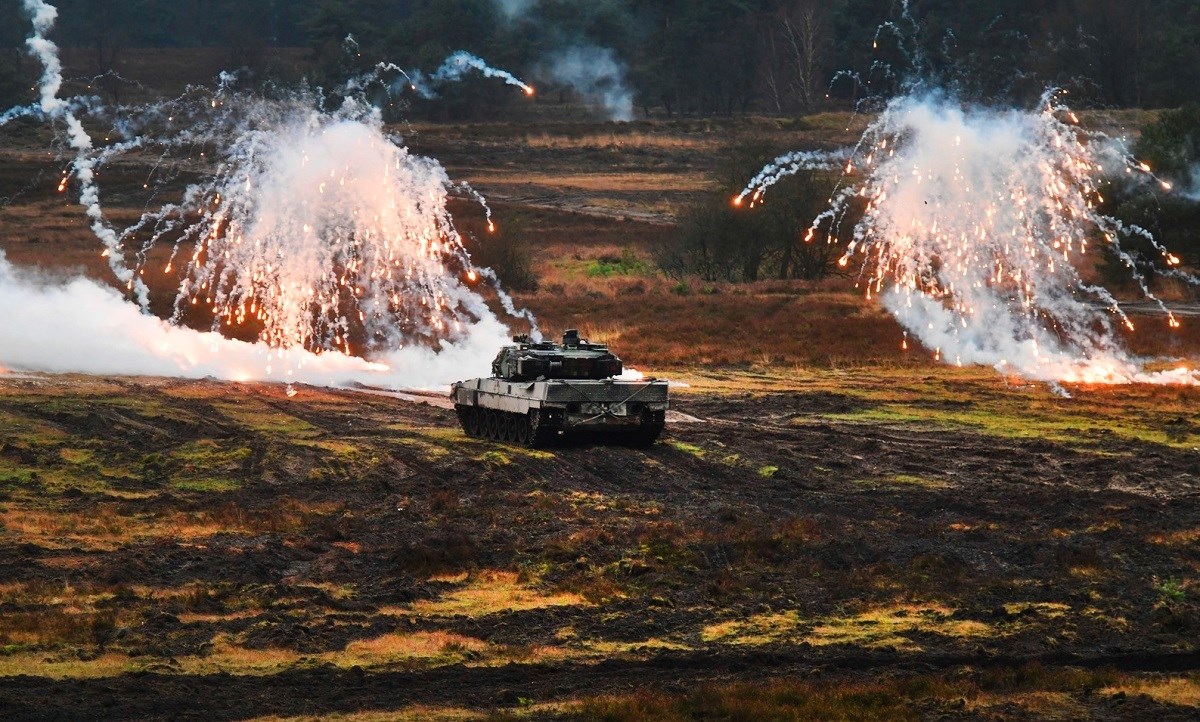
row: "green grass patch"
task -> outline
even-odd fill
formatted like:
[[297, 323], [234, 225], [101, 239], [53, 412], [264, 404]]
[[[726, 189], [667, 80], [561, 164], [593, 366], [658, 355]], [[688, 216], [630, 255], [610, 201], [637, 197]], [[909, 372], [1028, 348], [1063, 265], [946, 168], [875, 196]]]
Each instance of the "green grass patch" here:
[[854, 484], [869, 486], [887, 486], [914, 487], [933, 490], [949, 488], [951, 484], [943, 480], [926, 477], [911, 475], [899, 474], [891, 476], [873, 479], [855, 480]]
[[16, 414], [7, 412], [0, 412], [0, 445], [9, 443], [28, 448], [53, 445], [62, 441], [67, 437], [66, 433], [48, 424]]
[[235, 491], [241, 487], [241, 482], [233, 479], [210, 478], [206, 479], [193, 479], [177, 480], [171, 483], [173, 487], [180, 490], [209, 493], [221, 493]]
[[204, 492], [225, 492], [235, 490], [241, 487], [239, 475], [252, 452], [245, 446], [224, 447], [217, 440], [203, 439], [182, 445], [171, 452], [167, 458], [156, 454], [147, 455], [142, 461], [143, 475], [148, 478], [170, 478], [171, 486], [180, 490]]
[[492, 450], [486, 452], [476, 459], [490, 466], [499, 467], [511, 465], [513, 460], [504, 452]]
[[653, 269], [650, 264], [640, 259], [632, 249], [624, 248], [620, 256], [605, 256], [587, 261], [583, 271], [589, 278], [609, 278], [619, 276], [643, 276], [653, 274]]
[[[1057, 408], [1039, 408], [1039, 404], [1032, 403], [1021, 409], [995, 408], [941, 409], [895, 404], [849, 413], [831, 415], [826, 418], [850, 422], [912, 425], [954, 431], [964, 431], [1014, 439], [1045, 439], [1073, 446], [1092, 446], [1106, 437], [1113, 437], [1180, 448], [1193, 448], [1194, 443], [1171, 436], [1166, 430], [1150, 427], [1142, 416], [1127, 418], [1109, 418], [1101, 415]], [[803, 424], [806, 420], [798, 419], [796, 423]]]
[[256, 432], [278, 436], [288, 439], [310, 439], [319, 434], [318, 429], [302, 419], [280, 412], [260, 403], [248, 399], [238, 403], [217, 403], [213, 406], [225, 416], [242, 426]]
[[431, 461], [437, 461], [448, 456], [450, 452], [445, 446], [440, 443], [436, 443], [420, 437], [407, 437], [395, 439], [397, 443], [420, 451], [426, 460]]
[[772, 478], [779, 471], [779, 467], [771, 465], [764, 465], [759, 468], [757, 472], [758, 475], [763, 478]]
[[696, 457], [702, 459], [706, 457], [707, 451], [701, 447], [674, 439], [668, 439], [667, 444], [676, 450]]

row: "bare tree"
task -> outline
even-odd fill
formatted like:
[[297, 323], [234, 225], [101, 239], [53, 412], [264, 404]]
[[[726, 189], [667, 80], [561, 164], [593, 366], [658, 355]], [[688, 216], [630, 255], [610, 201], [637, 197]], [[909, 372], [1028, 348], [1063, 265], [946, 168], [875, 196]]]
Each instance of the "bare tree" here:
[[828, 22], [825, 10], [820, 0], [784, 0], [764, 19], [770, 26], [762, 33], [765, 37], [765, 55], [760, 76], [769, 103], [777, 113], [797, 109], [810, 113], [824, 96], [826, 55], [833, 45], [826, 36]]
[[765, 84], [771, 102], [776, 112], [780, 113], [784, 112], [784, 78], [788, 68], [781, 66], [780, 38], [778, 33], [769, 31], [764, 34], [768, 42], [761, 75]]
[[787, 49], [787, 56], [792, 74], [792, 88], [801, 107], [806, 111], [811, 111], [817, 104], [821, 96], [824, 83], [823, 62], [828, 42], [826, 35], [826, 23], [821, 5], [815, 0], [801, 0], [785, 10], [781, 30]]

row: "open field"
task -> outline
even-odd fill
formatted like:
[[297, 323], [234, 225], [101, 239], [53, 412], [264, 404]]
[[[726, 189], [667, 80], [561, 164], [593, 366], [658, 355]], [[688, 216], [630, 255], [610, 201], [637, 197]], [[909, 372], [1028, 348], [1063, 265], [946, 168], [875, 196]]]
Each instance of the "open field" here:
[[[1200, 390], [1183, 388], [1070, 388], [1072, 399], [993, 371], [937, 365], [928, 349], [902, 349], [902, 329], [846, 277], [739, 285], [664, 278], [652, 264], [682, 208], [713, 188], [721, 154], [751, 140], [782, 149], [834, 147], [856, 137], [866, 119], [841, 112], [808, 117], [657, 120], [620, 125], [579, 120], [564, 112], [552, 122], [402, 125], [393, 130], [490, 197], [502, 228], [517, 227], [528, 245], [538, 287], [514, 294], [552, 334], [570, 326], [612, 344], [629, 365], [689, 384], [674, 391], [681, 417], [649, 451], [569, 444], [534, 452], [464, 437], [449, 410], [380, 396], [302, 387], [293, 399], [279, 386], [154, 379], [25, 376], [0, 371], [0, 713], [7, 719], [715, 719], [1193, 719], [1200, 714], [1200, 414]], [[78, 205], [55, 190], [65, 161], [49, 155], [50, 134], [16, 124], [0, 136], [0, 247], [15, 265], [112, 281]], [[101, 172], [109, 217], [128, 224], [208, 167], [194, 158], [161, 169], [173, 182], [152, 200], [140, 190], [157, 159], [133, 157]], [[1183, 313], [1184, 329], [1167, 334], [1165, 319], [1142, 313], [1128, 343], [1139, 353], [1200, 360], [1200, 320]], [[167, 314], [177, 280], [150, 265], [153, 310]], [[164, 63], [159, 89], [222, 60]], [[463, 229], [485, 239], [481, 210], [463, 199], [452, 208]], [[1149, 113], [1089, 114], [1093, 126], [1138, 127]], [[296, 51], [279, 61], [304, 65]]]
[[1193, 389], [1074, 389], [1074, 400], [978, 371], [906, 370], [686, 374], [676, 408], [702, 421], [670, 424], [664, 441], [648, 451], [573, 445], [532, 452], [465, 438], [449, 410], [378, 397], [306, 388], [289, 400], [280, 387], [157, 380], [0, 376], [0, 706], [9, 718], [306, 718], [336, 713], [350, 719], [382, 719], [402, 710], [415, 719], [533, 718], [684, 719], [723, 708], [733, 718], [1080, 718], [1194, 718], [1200, 698], [1198, 627], [1200, 421]]

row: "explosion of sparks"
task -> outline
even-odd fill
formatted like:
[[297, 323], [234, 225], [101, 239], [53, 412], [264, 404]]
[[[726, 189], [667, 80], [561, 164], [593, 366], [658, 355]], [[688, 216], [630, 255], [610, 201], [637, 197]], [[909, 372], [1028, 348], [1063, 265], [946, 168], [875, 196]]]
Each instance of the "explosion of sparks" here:
[[[453, 193], [477, 199], [486, 213], [489, 231], [495, 227], [483, 198], [464, 184], [452, 182], [438, 161], [413, 155], [385, 129], [380, 110], [364, 100], [361, 91], [388, 71], [398, 71], [419, 94], [433, 98], [435, 87], [476, 71], [533, 94], [533, 87], [465, 52], [454, 53], [431, 77], [385, 65], [338, 90], [344, 101], [336, 110], [325, 110], [321, 95], [303, 90], [272, 99], [234, 91], [238, 77], [224, 73], [216, 92], [191, 87], [181, 98], [149, 106], [117, 109], [115, 117], [93, 100], [58, 98], [64, 80], [56, 46], [48, 38], [58, 11], [42, 0], [22, 0], [35, 28], [27, 46], [45, 67], [39, 104], [3, 113], [0, 124], [25, 115], [65, 123], [74, 160], [58, 186], [65, 193], [73, 179], [112, 271], [145, 312], [150, 308], [148, 274], [165, 273], [179, 281], [173, 324], [198, 310], [212, 314], [213, 332], [252, 328], [269, 352], [265, 376], [274, 378], [273, 362], [291, 373], [323, 352], [368, 355], [386, 361], [408, 347], [451, 351], [501, 342], [506, 333], [472, 285], [482, 277], [490, 281], [507, 313], [528, 321], [536, 338], [537, 324], [530, 313], [517, 310], [492, 271], [474, 266], [446, 205]], [[135, 225], [119, 231], [104, 218], [95, 171], [122, 156], [158, 159], [144, 187], [166, 183], [183, 171], [216, 167], [211, 177], [188, 187], [181, 201], [144, 214]], [[96, 148], [79, 116], [111, 120], [116, 140]], [[151, 249], [163, 242], [175, 244], [164, 268], [149, 266]], [[486, 334], [490, 343], [482, 344], [472, 334]]]
[[[429, 343], [460, 337], [473, 322], [489, 312], [469, 284], [489, 271], [474, 268], [446, 205], [451, 191], [474, 192], [451, 181], [440, 163], [414, 155], [385, 134], [375, 109], [350, 100], [335, 112], [315, 111], [303, 96], [287, 102], [255, 102], [247, 98], [218, 96], [233, 107], [238, 130], [223, 151], [215, 177], [189, 188], [182, 203], [151, 212], [121, 234], [123, 246], [143, 237], [140, 260], [165, 238], [175, 238], [174, 253], [163, 271], [171, 273], [178, 262], [185, 267], [176, 302], [175, 321], [197, 304], [213, 311], [215, 330], [253, 324], [261, 329], [260, 340], [278, 349], [361, 351], [390, 349], [419, 339]], [[499, 294], [511, 313], [533, 319], [513, 308], [508, 296]], [[360, 337], [367, 348], [351, 348], [351, 335]], [[227, 122], [220, 122], [213, 135], [224, 135]], [[194, 127], [185, 137], [194, 143]]]
[[[1171, 268], [1180, 262], [1142, 228], [1128, 226], [1099, 212], [1101, 180], [1115, 171], [1159, 182], [1112, 138], [1080, 129], [1073, 113], [1048, 92], [1037, 112], [969, 107], [944, 94], [915, 94], [891, 100], [851, 152], [788, 154], [766, 167], [733, 202], [760, 204], [768, 188], [787, 175], [806, 170], [840, 170], [846, 183], [831, 199], [831, 207], [814, 221], [804, 239], [826, 234], [829, 242], [853, 210], [863, 212], [839, 266], [858, 260], [862, 268], [859, 282], [869, 296], [878, 296], [904, 327], [948, 363], [988, 365], [1036, 380], [1097, 383], [1199, 383], [1200, 377], [1189, 370], [1149, 373], [1116, 342], [1115, 323], [1134, 328], [1110, 292], [1083, 279], [1078, 263], [1097, 242], [1106, 244], [1128, 268], [1146, 297], [1158, 303], [1173, 329], [1180, 322], [1151, 292], [1129, 253], [1121, 248], [1121, 237], [1135, 235], [1150, 242]], [[1195, 282], [1172, 268], [1166, 273]]]

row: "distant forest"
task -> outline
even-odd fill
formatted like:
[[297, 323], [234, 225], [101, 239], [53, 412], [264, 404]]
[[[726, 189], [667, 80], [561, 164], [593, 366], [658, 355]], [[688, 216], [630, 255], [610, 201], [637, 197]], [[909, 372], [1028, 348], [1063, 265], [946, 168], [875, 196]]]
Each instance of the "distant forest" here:
[[[887, 96], [915, 72], [970, 99], [1028, 103], [1050, 85], [1069, 89], [1077, 106], [1171, 108], [1200, 99], [1200, 1], [1184, 0], [911, 0], [908, 21], [898, 0], [56, 0], [62, 16], [54, 37], [63, 46], [88, 50], [99, 73], [132, 48], [223, 48], [231, 65], [269, 76], [263, 57], [271, 46], [311, 48], [314, 82], [323, 82], [386, 59], [408, 67], [435, 68], [450, 51], [464, 49], [535, 80], [551, 57], [575, 46], [602, 49], [604, 54], [579, 57], [613, 59], [617, 74], [600, 78], [626, 87], [637, 112], [663, 115], [809, 112], [825, 107], [842, 107], [865, 96]], [[28, 95], [32, 63], [20, 60], [29, 26], [17, 0], [0, 0], [0, 99], [10, 104]], [[356, 39], [357, 52], [346, 52], [346, 36]]]

